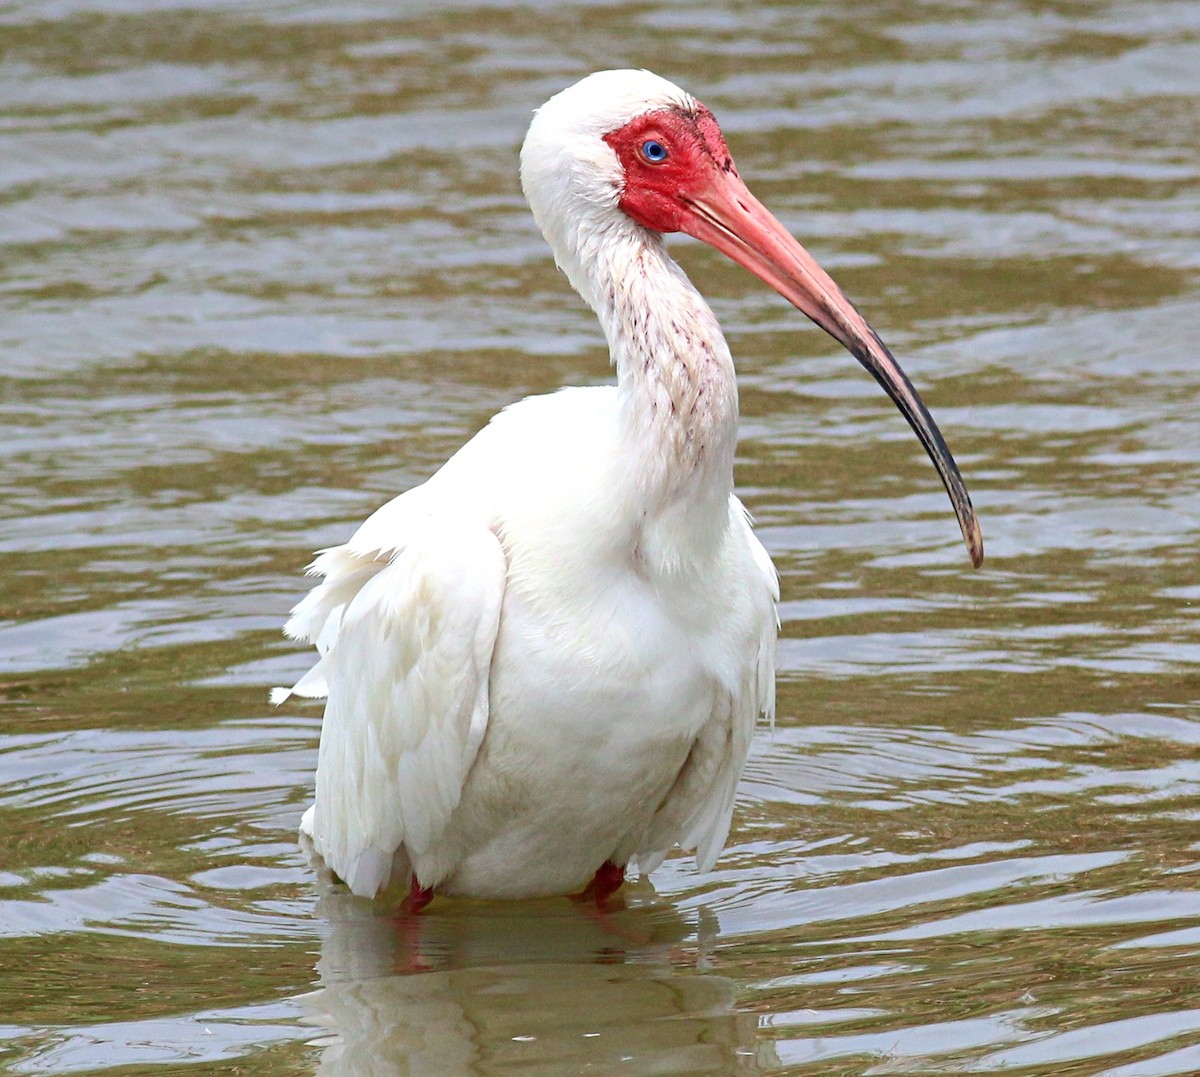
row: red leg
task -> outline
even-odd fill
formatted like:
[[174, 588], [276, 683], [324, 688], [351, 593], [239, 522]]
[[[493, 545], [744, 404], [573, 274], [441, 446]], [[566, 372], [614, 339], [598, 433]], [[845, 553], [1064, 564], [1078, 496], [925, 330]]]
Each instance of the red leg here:
[[[581, 904], [583, 916], [594, 922], [606, 934], [639, 948], [650, 946], [653, 941], [650, 936], [630, 930], [614, 921], [610, 913], [624, 909], [624, 903], [619, 900], [610, 908], [609, 898], [622, 886], [625, 876], [625, 868], [607, 860], [596, 872], [592, 880], [582, 892], [571, 897]], [[616, 953], [606, 948], [601, 954]]]
[[421, 887], [415, 875], [411, 879], [409, 895], [401, 902], [400, 909], [404, 913], [416, 915], [434, 899], [434, 892], [432, 888]]
[[593, 898], [597, 907], [603, 907], [607, 902], [608, 898], [618, 890], [624, 882], [625, 872], [624, 866], [619, 866], [610, 861], [606, 861], [596, 872], [592, 880], [577, 897], [581, 899]]
[[422, 956], [421, 941], [423, 917], [418, 918], [418, 914], [434, 897], [433, 889], [420, 886], [414, 875], [410, 882], [410, 892], [400, 903], [392, 919], [396, 928], [398, 942], [396, 953], [395, 971], [401, 975], [433, 971], [433, 966]]

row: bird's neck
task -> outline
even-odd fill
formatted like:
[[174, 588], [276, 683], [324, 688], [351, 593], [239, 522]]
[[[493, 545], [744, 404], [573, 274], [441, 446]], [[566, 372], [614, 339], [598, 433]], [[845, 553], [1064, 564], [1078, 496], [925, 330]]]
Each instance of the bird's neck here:
[[616, 370], [627, 459], [647, 523], [647, 544], [656, 559], [668, 564], [703, 556], [721, 542], [727, 527], [737, 431], [738, 401], [734, 368], [727, 344], [711, 309], [666, 251], [660, 236], [638, 229], [609, 239], [603, 256], [585, 268], [590, 299], [605, 330]]

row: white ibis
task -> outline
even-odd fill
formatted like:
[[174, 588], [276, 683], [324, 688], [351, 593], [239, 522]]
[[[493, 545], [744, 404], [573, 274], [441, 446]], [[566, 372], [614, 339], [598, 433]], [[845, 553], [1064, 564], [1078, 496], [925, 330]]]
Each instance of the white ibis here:
[[694, 850], [700, 871], [714, 864], [730, 827], [735, 789], [757, 718], [773, 715], [777, 575], [732, 488], [739, 399], [730, 352], [711, 309], [664, 248], [663, 233], [686, 231], [753, 272], [849, 350], [890, 395], [923, 443], [948, 491], [974, 564], [983, 560], [980, 531], [963, 481], [933, 419], [883, 342], [830, 278], [742, 183], [713, 113], [682, 90], [648, 71], [595, 73], [555, 96], [535, 113], [521, 152], [522, 187], [559, 266], [597, 314], [609, 343], [617, 383], [528, 398], [503, 410], [426, 482], [380, 507], [344, 545], [322, 552], [309, 571], [325, 578], [295, 607], [286, 632], [315, 644], [321, 658], [293, 688], [274, 692], [326, 698], [313, 805], [300, 824], [327, 865], [359, 895], [407, 885], [412, 909], [436, 893], [515, 899], [581, 890], [606, 897], [631, 869], [652, 872], [675, 845]]

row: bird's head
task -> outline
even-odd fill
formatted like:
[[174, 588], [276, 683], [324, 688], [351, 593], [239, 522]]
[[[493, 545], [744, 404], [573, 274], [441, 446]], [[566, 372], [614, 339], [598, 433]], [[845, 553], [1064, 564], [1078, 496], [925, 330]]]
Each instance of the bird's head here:
[[973, 563], [978, 566], [984, 558], [981, 533], [964, 482], [938, 428], [907, 376], [871, 326], [808, 252], [750, 192], [739, 175], [713, 112], [675, 85], [650, 72], [618, 70], [592, 74], [552, 98], [535, 114], [521, 152], [521, 182], [536, 219], [576, 288], [588, 294], [581, 266], [612, 234], [639, 231], [654, 233], [684, 232], [707, 243], [759, 277], [853, 354], [890, 396], [918, 436], [937, 469], [951, 499]]

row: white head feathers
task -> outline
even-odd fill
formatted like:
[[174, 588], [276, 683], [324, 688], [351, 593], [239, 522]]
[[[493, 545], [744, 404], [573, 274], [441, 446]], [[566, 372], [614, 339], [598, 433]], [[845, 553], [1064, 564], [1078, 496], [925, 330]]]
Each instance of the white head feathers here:
[[617, 229], [641, 230], [617, 208], [624, 178], [615, 152], [603, 138], [641, 114], [655, 110], [680, 107], [690, 111], [696, 106], [693, 97], [669, 81], [645, 70], [612, 70], [593, 73], [554, 96], [536, 111], [521, 151], [521, 184], [535, 218], [555, 254], [555, 259], [584, 297], [592, 300], [578, 265], [586, 239]]

